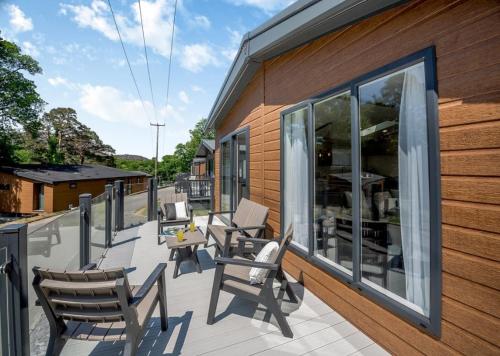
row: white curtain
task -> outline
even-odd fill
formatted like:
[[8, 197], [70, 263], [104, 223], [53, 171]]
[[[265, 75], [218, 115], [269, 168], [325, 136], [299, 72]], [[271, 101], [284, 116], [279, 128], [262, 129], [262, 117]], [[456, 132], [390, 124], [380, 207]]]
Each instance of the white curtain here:
[[294, 229], [294, 234], [293, 241], [308, 250], [309, 215], [307, 207], [309, 198], [308, 189], [308, 151], [306, 135], [307, 115], [307, 110], [303, 109], [296, 112], [289, 114], [285, 117], [284, 163], [285, 167], [284, 184], [284, 224], [285, 230], [291, 222]]
[[428, 155], [427, 138], [425, 74], [423, 62], [407, 69], [405, 74], [402, 92], [399, 122], [399, 183], [401, 234], [406, 283], [406, 299], [419, 308], [424, 315], [429, 315], [430, 299], [430, 241]]

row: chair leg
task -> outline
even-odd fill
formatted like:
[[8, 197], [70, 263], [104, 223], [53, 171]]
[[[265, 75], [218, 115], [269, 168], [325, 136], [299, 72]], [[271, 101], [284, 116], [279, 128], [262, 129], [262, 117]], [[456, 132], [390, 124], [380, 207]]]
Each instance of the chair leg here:
[[280, 307], [274, 298], [274, 296], [269, 296], [269, 298], [267, 302], [267, 306], [275, 317], [281, 330], [283, 335], [286, 337], [293, 338], [293, 333], [290, 328], [282, 312]]
[[67, 340], [62, 338], [60, 335], [52, 335], [52, 332], [49, 339], [49, 341], [48, 346], [46, 352], [46, 356], [59, 356]]
[[298, 301], [298, 300], [289, 282], [287, 280], [286, 287], [286, 294], [288, 295], [289, 301], [293, 303], [297, 303]]
[[159, 297], [160, 318], [161, 320], [161, 329], [162, 331], [166, 331], [168, 327], [168, 311], [167, 306], [166, 289], [165, 291], [166, 286], [165, 273], [164, 275], [164, 271], [158, 281]]
[[290, 302], [295, 303], [297, 303], [298, 300], [288, 280], [281, 267], [281, 265], [279, 271], [278, 269], [277, 278], [282, 284], [282, 289], [285, 281], [285, 290]]
[[220, 293], [220, 290], [222, 282], [222, 278], [224, 270], [224, 265], [217, 265], [216, 268], [214, 279], [211, 296], [208, 314], [207, 320], [207, 324], [212, 325], [214, 321], [215, 314]]
[[133, 339], [129, 340], [127, 340], [124, 348], [123, 355], [124, 356], [134, 356], [137, 354], [139, 343], [137, 340]]
[[171, 249], [169, 257], [169, 261], [173, 261], [175, 253], [175, 249]]

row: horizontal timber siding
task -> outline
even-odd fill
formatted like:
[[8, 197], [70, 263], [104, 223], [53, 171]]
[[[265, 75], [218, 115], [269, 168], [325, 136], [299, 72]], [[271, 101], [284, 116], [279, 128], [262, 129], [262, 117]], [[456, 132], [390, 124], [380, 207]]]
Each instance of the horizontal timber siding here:
[[[285, 258], [285, 269], [378, 343], [395, 354], [482, 354], [487, 355], [500, 354], [500, 212], [500, 2], [492, 0], [456, 1], [435, 0], [431, 1], [412, 1], [363, 21], [346, 27], [265, 62], [262, 67], [216, 130], [216, 175], [219, 175], [219, 139], [239, 127], [250, 126], [250, 198], [270, 208], [268, 233], [280, 233], [280, 112], [286, 108], [400, 58], [432, 45], [436, 47], [439, 101], [442, 201], [442, 251], [443, 261], [442, 334], [439, 339], [429, 336], [296, 255], [288, 253]], [[216, 206], [219, 207], [219, 179], [216, 179]]]

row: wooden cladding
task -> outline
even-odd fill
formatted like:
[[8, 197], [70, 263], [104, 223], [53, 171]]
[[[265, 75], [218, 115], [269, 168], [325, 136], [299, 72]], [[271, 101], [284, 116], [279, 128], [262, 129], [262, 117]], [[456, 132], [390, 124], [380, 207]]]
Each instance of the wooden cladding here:
[[[250, 126], [250, 197], [270, 208], [268, 235], [280, 232], [280, 112], [286, 108], [400, 58], [432, 45], [436, 47], [439, 103], [440, 151], [441, 167], [443, 284], [441, 338], [433, 338], [296, 255], [288, 253], [285, 259], [286, 270], [322, 299], [386, 349], [395, 354], [453, 354], [457, 353], [492, 355], [500, 353], [500, 179], [500, 2], [493, 0], [423, 0], [409, 2], [361, 22], [346, 27], [265, 62], [232, 109], [217, 129], [216, 174], [219, 175], [218, 139], [239, 127]], [[219, 179], [216, 179], [216, 202], [219, 198]]]

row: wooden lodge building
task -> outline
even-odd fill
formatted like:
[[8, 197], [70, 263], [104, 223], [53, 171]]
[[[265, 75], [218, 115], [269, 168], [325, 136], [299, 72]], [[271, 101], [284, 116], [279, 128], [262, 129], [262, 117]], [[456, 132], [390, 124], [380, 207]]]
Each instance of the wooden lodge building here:
[[79, 195], [83, 193], [89, 193], [96, 196], [104, 192], [106, 184], [111, 184], [116, 180], [123, 180], [128, 193], [144, 190], [147, 186], [147, 180], [148, 174], [141, 172], [127, 171], [111, 167], [96, 165], [22, 165], [14, 167], [0, 167], [0, 213], [36, 213], [41, 212], [50, 213], [68, 209], [71, 206], [76, 207], [79, 203]]
[[214, 174], [214, 160], [215, 140], [206, 139], [202, 139], [202, 140], [195, 154], [191, 167], [191, 175], [196, 176], [203, 176], [212, 177]]
[[210, 113], [207, 128], [215, 127], [215, 210], [234, 210], [242, 196], [270, 207], [267, 234], [279, 235], [291, 223], [294, 227], [293, 249], [285, 258], [285, 270], [390, 353], [402, 355], [500, 354], [500, 1], [494, 0], [336, 1], [300, 0], [244, 36], [241, 46]]

